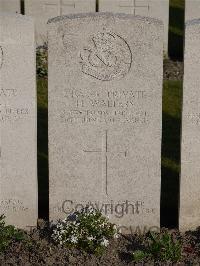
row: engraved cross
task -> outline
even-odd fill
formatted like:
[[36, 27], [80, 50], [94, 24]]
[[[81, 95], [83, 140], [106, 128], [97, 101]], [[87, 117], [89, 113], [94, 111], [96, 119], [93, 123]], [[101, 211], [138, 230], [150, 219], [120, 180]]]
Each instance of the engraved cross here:
[[75, 1], [72, 1], [68, 3], [63, 3], [63, 0], [59, 0], [59, 2], [54, 4], [55, 3], [45, 3], [45, 7], [49, 7], [53, 6], [54, 7], [58, 7], [58, 15], [61, 16], [63, 15], [63, 7], [67, 7], [67, 6], [75, 8]]
[[128, 5], [130, 4], [124, 5], [126, 4], [120, 4], [119, 7], [123, 8], [128, 7], [132, 8], [132, 11], [134, 15], [136, 15], [137, 9], [144, 8], [142, 9], [146, 8], [148, 12], [150, 9], [150, 8], [149, 4], [145, 6], [146, 5], [139, 5], [137, 2], [137, 0], [131, 0], [132, 4]]
[[127, 152], [126, 150], [122, 152], [118, 152], [116, 153], [109, 151], [108, 138], [108, 130], [106, 130], [104, 135], [102, 137], [102, 149], [90, 150], [84, 150], [85, 153], [101, 153], [102, 155], [102, 176], [103, 180], [105, 183], [105, 192], [107, 196], [108, 194], [108, 158], [109, 154], [114, 155], [119, 154], [123, 154], [125, 158], [126, 156], [127, 158]]

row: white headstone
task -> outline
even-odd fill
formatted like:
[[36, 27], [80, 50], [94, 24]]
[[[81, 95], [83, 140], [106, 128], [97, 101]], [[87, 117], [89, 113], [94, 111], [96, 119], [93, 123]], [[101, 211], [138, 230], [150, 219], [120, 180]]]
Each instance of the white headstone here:
[[20, 0], [0, 0], [0, 12], [4, 12], [19, 13], [21, 12], [21, 9]]
[[161, 135], [162, 107], [163, 29], [161, 21], [127, 15], [115, 15], [111, 13], [88, 14], [67, 16], [54, 19], [49, 22], [49, 155], [50, 177], [50, 220], [56, 220], [64, 217], [82, 206], [92, 203], [94, 207], [99, 207], [103, 213], [109, 215], [112, 222], [125, 226], [128, 231], [130, 226], [152, 227], [160, 225], [160, 195], [161, 163]]
[[187, 21], [200, 18], [200, 1], [198, 0], [185, 0], [185, 21]]
[[194, 229], [199, 226], [200, 214], [200, 183], [199, 179], [200, 175], [200, 165], [199, 167], [200, 154], [200, 84], [200, 20], [186, 22], [185, 41], [184, 77], [183, 102], [182, 127], [182, 137], [181, 160], [180, 206], [180, 219], [179, 224], [182, 231]]
[[168, 53], [168, 38], [169, 16], [169, 0], [99, 0], [99, 11], [106, 12], [124, 13], [149, 17], [155, 18], [163, 21], [164, 25], [164, 50], [167, 55]]
[[5, 214], [7, 222], [21, 228], [27, 229], [31, 226], [36, 226], [37, 222], [37, 155], [36, 150], [37, 144], [36, 131], [37, 127], [36, 116], [37, 112], [36, 107], [36, 90], [35, 59], [34, 26], [33, 20], [21, 15], [14, 15], [6, 13], [0, 15], [0, 110], [0, 214]]
[[74, 13], [78, 13], [95, 12], [96, 6], [96, 0], [25, 0], [25, 14], [28, 15], [32, 16], [35, 20], [36, 28], [36, 39], [37, 45], [41, 45], [47, 42], [47, 21], [51, 18], [68, 14]]

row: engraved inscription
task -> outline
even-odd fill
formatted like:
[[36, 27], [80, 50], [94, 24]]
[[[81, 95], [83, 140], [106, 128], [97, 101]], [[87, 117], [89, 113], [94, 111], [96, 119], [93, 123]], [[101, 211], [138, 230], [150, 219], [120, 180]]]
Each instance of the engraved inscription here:
[[4, 88], [0, 89], [0, 98], [7, 97], [16, 97], [17, 95], [17, 90], [15, 89], [2, 89]]
[[[90, 150], [84, 150], [85, 153], [101, 153], [102, 155], [102, 168], [103, 166], [102, 172], [103, 176], [103, 180], [105, 180], [105, 192], [107, 196], [108, 194], [108, 158], [109, 154], [115, 155], [116, 153], [115, 154], [110, 151], [109, 152], [108, 139], [108, 130], [106, 130], [105, 133], [102, 138], [102, 149]], [[122, 152], [118, 152], [118, 154], [123, 154], [125, 158], [126, 156], [127, 158], [127, 152], [126, 150]]]
[[148, 96], [146, 91], [144, 90], [124, 89], [120, 90], [114, 89], [110, 90], [106, 90], [103, 88], [99, 88], [98, 90], [66, 89], [64, 92], [63, 97], [67, 99], [66, 103], [68, 107], [67, 109], [63, 109], [60, 114], [61, 122], [70, 124], [79, 123], [91, 124], [100, 123], [112, 124], [115, 123], [122, 123], [143, 124], [147, 123], [148, 119], [148, 115], [145, 109], [138, 108], [141, 104]]
[[8, 105], [4, 104], [0, 104], [0, 123], [7, 122], [12, 122], [27, 118], [27, 117], [29, 114], [29, 109], [25, 107], [12, 107]]
[[3, 49], [0, 45], [0, 70], [2, 68], [3, 64]]
[[28, 211], [28, 208], [24, 206], [23, 202], [17, 199], [0, 199], [0, 209], [1, 213], [5, 213], [9, 211], [12, 212], [18, 212], [20, 211], [24, 212]]
[[120, 79], [126, 76], [126, 75], [130, 70], [132, 62], [132, 55], [131, 50], [127, 42], [121, 37], [115, 33], [101, 32], [91, 38], [88, 46], [84, 48], [80, 55], [81, 59], [82, 68], [82, 72], [87, 75], [99, 80], [104, 81], [110, 81], [116, 79]]

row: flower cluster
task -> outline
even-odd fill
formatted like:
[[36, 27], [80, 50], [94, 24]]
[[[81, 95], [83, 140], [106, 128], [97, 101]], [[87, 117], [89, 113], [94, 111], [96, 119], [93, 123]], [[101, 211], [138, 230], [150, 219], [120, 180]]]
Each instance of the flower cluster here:
[[70, 247], [74, 247], [81, 248], [88, 252], [96, 253], [97, 254], [101, 254], [109, 244], [109, 241], [113, 238], [118, 238], [118, 234], [116, 225], [110, 223], [107, 217], [104, 217], [100, 212], [96, 210], [91, 207], [87, 207], [82, 210], [71, 215], [64, 220], [59, 222], [54, 229], [52, 237], [58, 243]]
[[37, 73], [38, 77], [45, 78], [47, 77], [48, 73], [48, 61], [47, 56], [48, 58], [47, 52], [48, 54], [47, 44], [44, 44], [44, 46], [41, 46], [37, 48], [36, 57], [37, 55]]

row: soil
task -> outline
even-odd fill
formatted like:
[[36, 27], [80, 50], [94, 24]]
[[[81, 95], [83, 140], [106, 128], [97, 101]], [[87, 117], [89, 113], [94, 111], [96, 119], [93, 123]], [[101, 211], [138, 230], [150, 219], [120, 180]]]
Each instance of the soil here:
[[132, 259], [132, 253], [136, 250], [141, 250], [144, 248], [142, 242], [145, 237], [139, 236], [122, 236], [118, 239], [112, 241], [103, 255], [98, 257], [92, 254], [87, 254], [83, 251], [75, 249], [71, 249], [59, 246], [52, 242], [50, 235], [50, 231], [47, 227], [36, 229], [27, 234], [28, 241], [12, 243], [6, 251], [0, 253], [0, 265], [14, 265], [24, 266], [35, 265], [33, 266], [42, 265], [55, 265], [84, 266], [94, 266], [99, 265], [103, 266], [134, 265], [194, 265], [200, 265], [200, 229], [193, 232], [188, 232], [181, 236], [178, 231], [171, 231], [175, 238], [180, 238], [183, 245], [182, 250], [182, 260], [178, 263], [162, 262], [150, 260], [139, 263], [134, 263]]

